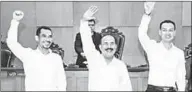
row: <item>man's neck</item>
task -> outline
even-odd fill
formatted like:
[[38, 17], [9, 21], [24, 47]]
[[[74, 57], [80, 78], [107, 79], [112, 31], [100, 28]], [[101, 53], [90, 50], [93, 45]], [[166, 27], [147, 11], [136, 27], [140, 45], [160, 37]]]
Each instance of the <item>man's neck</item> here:
[[107, 64], [110, 64], [112, 61], [114, 57], [110, 58], [108, 58], [104, 57]]
[[42, 54], [46, 55], [50, 53], [49, 50], [50, 49], [41, 48], [43, 47], [38, 46], [37, 49], [39, 49], [39, 50]]
[[172, 48], [172, 42], [168, 42], [162, 41], [163, 44], [166, 49], [169, 50]]

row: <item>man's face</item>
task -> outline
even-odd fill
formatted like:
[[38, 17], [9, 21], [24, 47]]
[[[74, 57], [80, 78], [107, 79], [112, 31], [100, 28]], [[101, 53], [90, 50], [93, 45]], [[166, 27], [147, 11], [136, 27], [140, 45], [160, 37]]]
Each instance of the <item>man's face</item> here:
[[115, 40], [113, 36], [107, 35], [108, 36], [104, 36], [101, 40], [101, 42], [100, 49], [102, 53], [105, 58], [112, 58], [114, 55], [116, 51], [117, 46], [115, 42]]
[[89, 28], [90, 26], [91, 31], [94, 31], [95, 29], [95, 25], [94, 21], [89, 21], [88, 24]]
[[49, 49], [49, 48], [52, 43], [53, 38], [52, 37], [52, 32], [49, 30], [45, 29], [41, 29], [41, 31], [39, 37], [39, 44], [41, 47], [42, 48]]
[[159, 34], [161, 37], [162, 41], [167, 42], [172, 42], [175, 37], [176, 33], [175, 28], [174, 30], [174, 25], [171, 23], [163, 23], [159, 32]]

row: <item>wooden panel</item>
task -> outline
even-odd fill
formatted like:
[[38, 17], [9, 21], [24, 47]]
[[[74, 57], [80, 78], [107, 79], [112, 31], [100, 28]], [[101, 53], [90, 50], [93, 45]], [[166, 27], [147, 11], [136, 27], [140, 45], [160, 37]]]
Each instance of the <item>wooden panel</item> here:
[[141, 55], [141, 53], [140, 48], [141, 48], [140, 44], [138, 40], [138, 28], [136, 27], [117, 27], [117, 29], [125, 35], [125, 42], [124, 53], [126, 53], [126, 55]]
[[136, 78], [132, 78], [131, 82], [132, 86], [132, 90], [135, 91], [138, 89], [138, 79]]
[[73, 42], [73, 28], [52, 28], [53, 32], [53, 41], [61, 47], [62, 47], [62, 48], [65, 52], [64, 60], [66, 64], [68, 64], [76, 61], [73, 59], [73, 52], [72, 52], [74, 48], [73, 47], [74, 43]]
[[7, 77], [5, 78], [1, 78], [1, 91], [16, 91], [17, 90], [16, 79], [15, 77]]
[[67, 79], [67, 91], [74, 91], [76, 89], [76, 85], [74, 85], [74, 84], [76, 80], [75, 76], [75, 72], [67, 71], [65, 71]]
[[191, 43], [191, 27], [183, 27], [183, 30], [182, 31], [184, 32], [184, 36], [183, 41], [184, 41], [184, 45], [183, 50], [184, 48], [184, 47]]
[[24, 91], [25, 91], [25, 76], [20, 76], [21, 80], [20, 78], [21, 83], [20, 81], [21, 85], [21, 90]]
[[[66, 71], [67, 83], [67, 91], [88, 91], [88, 71]], [[1, 86], [2, 84], [1, 89], [3, 91], [24, 91], [24, 75], [22, 75], [24, 74], [10, 77], [5, 76], [2, 78], [1, 79]], [[148, 71], [144, 72], [129, 72], [129, 75], [131, 80], [132, 88], [133, 86], [133, 91], [144, 91], [143, 87], [144, 88], [146, 88], [147, 81], [146, 80], [148, 76]], [[1, 73], [2, 75], [2, 72]], [[144, 80], [146, 81], [143, 81]]]
[[140, 18], [142, 15], [144, 10], [143, 9], [143, 2], [110, 2], [110, 25], [115, 26], [139, 26], [140, 22]]
[[122, 60], [125, 62], [126, 62], [126, 64], [133, 66], [144, 64], [145, 64], [145, 60], [143, 56], [143, 52], [144, 53], [142, 48], [138, 40], [138, 31], [137, 29], [139, 28], [135, 27], [117, 27], [116, 26], [117, 30], [118, 28], [121, 33], [122, 31], [125, 36], [125, 44], [123, 52]]
[[1, 33], [3, 36], [2, 40], [5, 41], [5, 40], [7, 36], [7, 32], [9, 28], [12, 17], [12, 13], [16, 10], [22, 10], [25, 14], [25, 15], [19, 26], [19, 41], [22, 45], [26, 47], [30, 47], [35, 48], [36, 44], [34, 37], [36, 28], [35, 19], [36, 21], [35, 14], [35, 3], [33, 2], [2, 2], [1, 5], [2, 3], [1, 10]]
[[[142, 80], [142, 89], [144, 92], [147, 88], [148, 82], [148, 77], [143, 77]], [[148, 75], [147, 74], [147, 76], [148, 76]]]
[[146, 72], [142, 72], [141, 75], [140, 80], [141, 78], [142, 82], [140, 84], [143, 92], [144, 91], [147, 89], [148, 81], [148, 77], [149, 71], [144, 71]]
[[144, 72], [129, 72], [129, 77], [130, 75], [132, 85], [133, 91], [145, 91], [146, 89], [148, 78], [147, 80], [148, 76], [148, 71]]
[[144, 56], [137, 56], [129, 55], [131, 56], [127, 55], [123, 55], [122, 59], [127, 65], [131, 65], [132, 67], [146, 64], [146, 62]]
[[182, 16], [182, 26], [191, 26], [191, 2], [183, 2], [183, 7], [182, 11], [183, 9]]
[[109, 3], [107, 2], [74, 2], [74, 16], [75, 14], [74, 19], [74, 24], [75, 26], [80, 24], [80, 20], [82, 17], [84, 13], [91, 5], [95, 5], [98, 6], [99, 10], [97, 14], [95, 15], [96, 17], [99, 21], [98, 25], [103, 25], [101, 26], [105, 25], [109, 25], [109, 8], [108, 10]]
[[[77, 86], [80, 86], [78, 87], [77, 87], [77, 91], [88, 91], [88, 77], [85, 77], [81, 78], [77, 78]], [[79, 87], [82, 85], [84, 85], [84, 87]]]
[[[79, 72], [75, 72], [76, 80], [76, 87], [77, 85], [76, 91], [88, 91], [88, 71], [77, 71]], [[83, 85], [85, 86], [82, 86]]]
[[15, 84], [16, 82], [15, 86], [16, 84], [16, 88], [17, 90], [15, 91], [25, 91], [25, 87], [24, 80], [25, 80], [24, 76], [16, 76], [16, 77], [15, 81], [16, 80]]
[[74, 90], [76, 87], [76, 85], [72, 84], [74, 82], [74, 78], [72, 77], [67, 77], [67, 91], [74, 91]]
[[71, 2], [36, 2], [36, 9], [37, 21], [37, 25], [41, 25], [54, 26], [73, 26], [73, 3]]

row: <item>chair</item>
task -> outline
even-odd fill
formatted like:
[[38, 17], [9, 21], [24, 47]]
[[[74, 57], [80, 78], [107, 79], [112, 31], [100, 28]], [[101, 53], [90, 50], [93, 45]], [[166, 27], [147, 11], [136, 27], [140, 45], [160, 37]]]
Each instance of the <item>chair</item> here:
[[52, 43], [50, 47], [50, 48], [54, 54], [55, 53], [56, 53], [60, 55], [63, 60], [64, 56], [64, 50], [61, 48], [60, 48], [58, 44]]
[[[61, 56], [62, 59], [64, 59], [64, 50], [61, 48], [60, 48], [58, 44], [52, 43], [50, 47], [50, 48], [52, 51], [52, 52], [57, 54]], [[67, 67], [67, 65], [63, 64], [64, 67]]]
[[102, 29], [101, 33], [102, 37], [109, 34], [115, 37], [115, 38], [117, 42], [116, 41], [117, 45], [117, 49], [115, 53], [115, 57], [121, 60], [122, 58], [123, 51], [125, 42], [125, 37], [122, 32], [119, 32], [119, 30], [112, 27], [113, 26], [109, 26], [106, 28]]
[[13, 54], [8, 48], [5, 42], [1, 42], [1, 67], [10, 67], [11, 63], [11, 61]]

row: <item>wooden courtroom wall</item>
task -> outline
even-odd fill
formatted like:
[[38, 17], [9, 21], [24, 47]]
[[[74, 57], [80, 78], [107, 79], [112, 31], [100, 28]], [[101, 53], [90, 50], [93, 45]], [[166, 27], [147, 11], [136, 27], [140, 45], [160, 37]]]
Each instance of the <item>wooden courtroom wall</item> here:
[[[135, 66], [146, 63], [143, 55], [143, 51], [138, 41], [137, 33], [138, 33], [137, 29], [140, 23], [142, 15], [144, 11], [143, 2], [1, 2], [1, 31], [3, 42], [6, 38], [8, 29], [10, 24], [10, 20], [12, 19], [12, 11], [19, 9], [24, 11], [25, 15], [24, 19], [23, 19], [19, 28], [19, 41], [23, 46], [28, 47], [35, 48], [37, 44], [34, 38], [35, 32], [37, 27], [43, 25], [49, 26], [53, 29], [54, 37], [54, 42], [60, 45], [65, 51], [64, 62], [68, 64], [71, 63], [75, 63], [76, 58], [77, 56], [74, 50], [74, 42], [76, 33], [79, 31], [79, 21], [83, 14], [88, 8], [91, 5], [96, 5], [99, 7], [99, 11], [96, 15], [99, 21], [96, 28], [98, 32], [103, 28], [109, 25], [119, 29], [119, 31], [123, 32], [126, 38], [126, 40], [123, 55], [123, 61], [132, 66]], [[191, 2], [157, 2], [152, 16], [152, 20], [149, 27], [149, 36], [154, 39], [159, 40], [158, 31], [160, 22], [166, 19], [169, 19], [175, 21], [177, 26], [177, 34], [175, 42], [176, 46], [182, 49], [191, 42]]]

